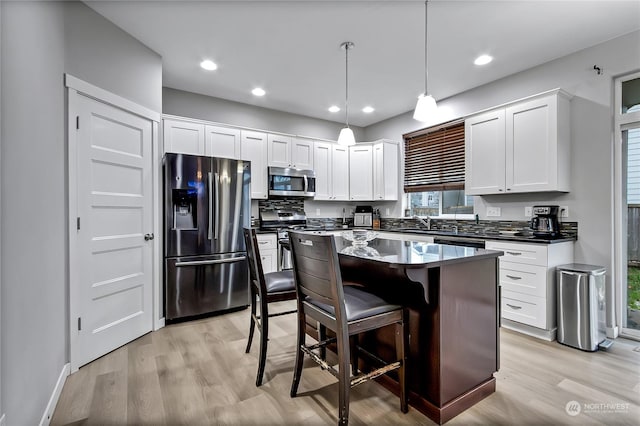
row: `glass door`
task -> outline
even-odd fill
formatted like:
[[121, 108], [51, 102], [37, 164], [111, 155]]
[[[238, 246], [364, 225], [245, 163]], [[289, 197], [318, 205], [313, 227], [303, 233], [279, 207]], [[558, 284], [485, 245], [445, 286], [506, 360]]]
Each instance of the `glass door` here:
[[616, 229], [618, 253], [617, 272], [619, 279], [620, 311], [622, 334], [634, 338], [640, 339], [640, 73], [631, 76], [625, 77], [616, 82], [616, 101], [617, 107], [616, 118], [619, 141], [616, 156], [619, 173], [616, 198], [619, 211]]
[[[626, 233], [627, 239], [626, 262], [626, 287], [623, 292], [623, 303], [627, 305], [623, 307], [623, 328], [624, 334], [638, 335], [640, 338], [640, 123], [634, 123], [622, 131], [622, 170], [625, 175], [622, 180], [626, 197], [627, 228]], [[640, 111], [640, 105], [637, 105], [637, 110]], [[624, 284], [624, 276], [622, 276]]]

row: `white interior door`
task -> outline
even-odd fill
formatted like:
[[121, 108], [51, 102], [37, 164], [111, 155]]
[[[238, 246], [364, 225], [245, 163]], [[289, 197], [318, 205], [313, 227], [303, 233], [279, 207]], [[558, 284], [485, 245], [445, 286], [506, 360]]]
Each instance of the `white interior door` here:
[[70, 250], [71, 302], [71, 367], [75, 369], [150, 331], [152, 327], [152, 266], [153, 244], [149, 239], [153, 237], [152, 194], [152, 121], [76, 93], [70, 103], [70, 121], [77, 117], [77, 128], [74, 135], [70, 135], [70, 162], [70, 200], [75, 200], [76, 211], [70, 210], [71, 222], [77, 215], [76, 230], [71, 230]]

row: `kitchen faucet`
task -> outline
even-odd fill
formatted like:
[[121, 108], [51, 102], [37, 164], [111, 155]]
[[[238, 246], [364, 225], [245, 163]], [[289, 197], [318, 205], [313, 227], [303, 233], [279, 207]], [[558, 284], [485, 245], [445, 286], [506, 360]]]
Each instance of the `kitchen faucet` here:
[[420, 217], [416, 215], [414, 215], [413, 218], [414, 219], [418, 221], [425, 226], [426, 226], [427, 230], [430, 230], [431, 228], [431, 219], [428, 215], [426, 218], [426, 221]]

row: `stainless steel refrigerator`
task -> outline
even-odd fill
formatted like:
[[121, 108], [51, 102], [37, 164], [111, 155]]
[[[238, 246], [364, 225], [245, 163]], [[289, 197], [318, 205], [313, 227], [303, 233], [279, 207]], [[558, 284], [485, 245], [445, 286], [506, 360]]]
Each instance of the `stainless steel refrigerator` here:
[[242, 227], [250, 226], [250, 163], [245, 161], [180, 154], [167, 153], [164, 158], [164, 213], [165, 229], [164, 242], [165, 254], [164, 275], [165, 319], [171, 320], [247, 306], [249, 302], [248, 267]]

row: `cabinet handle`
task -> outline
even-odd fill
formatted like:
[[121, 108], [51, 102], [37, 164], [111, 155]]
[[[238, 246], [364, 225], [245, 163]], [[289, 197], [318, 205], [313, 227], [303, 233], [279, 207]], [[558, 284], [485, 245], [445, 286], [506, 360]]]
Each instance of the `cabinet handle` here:
[[502, 189], [497, 190], [500, 192], [501, 192], [504, 190]]
[[509, 279], [517, 280], [522, 279], [522, 277], [510, 275], [506, 275], [506, 277], [511, 278]]
[[512, 189], [510, 188], [505, 189], [508, 191], [509, 191]]
[[266, 241], [259, 241], [259, 244], [267, 244], [270, 242]]
[[513, 256], [518, 256], [522, 254], [523, 253], [518, 252], [514, 252], [508, 251], [506, 253]]
[[522, 309], [522, 307], [520, 306], [518, 306], [510, 304], [507, 303], [506, 305], [515, 310]]

